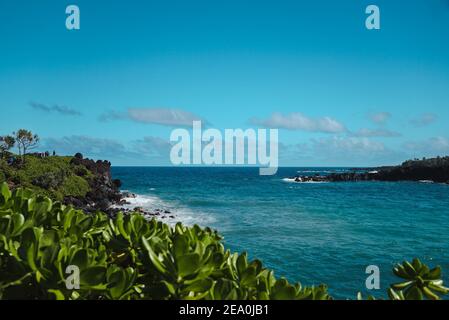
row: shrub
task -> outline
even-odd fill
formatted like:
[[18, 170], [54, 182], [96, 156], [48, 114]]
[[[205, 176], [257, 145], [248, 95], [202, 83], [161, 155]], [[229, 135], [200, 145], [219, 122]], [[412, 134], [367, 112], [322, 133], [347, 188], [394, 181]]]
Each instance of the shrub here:
[[4, 180], [1, 182], [7, 181], [8, 177], [11, 176], [11, 169], [5, 160], [1, 159], [0, 160], [0, 177], [3, 177]]
[[[114, 220], [100, 212], [90, 215], [24, 189], [16, 189], [12, 194], [5, 183], [0, 187], [0, 299], [251, 299], [314, 300], [331, 299], [324, 285], [316, 287], [302, 287], [299, 283], [291, 284], [283, 278], [277, 279], [271, 270], [264, 268], [259, 260], [248, 261], [246, 253], [238, 254], [225, 249], [217, 232], [209, 228], [189, 227], [178, 224], [172, 228], [157, 220], [146, 221], [142, 215], [135, 213], [126, 216], [120, 212]], [[431, 270], [417, 260], [412, 264], [397, 268], [397, 274], [406, 279], [406, 283], [398, 284], [391, 288], [395, 298], [439, 298], [439, 294], [447, 293], [447, 289], [443, 287], [438, 268]], [[66, 285], [67, 275], [66, 271], [68, 266], [78, 266], [80, 273], [80, 287], [76, 290], [69, 290]], [[414, 294], [419, 288], [425, 295]], [[429, 295], [426, 288], [434, 291]]]
[[89, 185], [87, 181], [81, 177], [74, 175], [71, 176], [65, 179], [59, 191], [65, 196], [81, 197], [85, 197], [87, 193], [90, 189]]
[[[87, 170], [85, 166], [71, 164], [72, 157], [63, 157], [59, 156], [40, 158], [30, 155], [26, 155], [26, 162], [19, 165], [8, 165], [5, 160], [0, 159], [0, 175], [5, 176], [4, 181], [12, 182], [16, 186], [25, 187], [31, 189], [40, 194], [45, 195], [55, 200], [61, 201], [66, 197], [72, 196], [75, 197], [83, 197], [90, 190], [89, 183], [93, 176], [93, 174]], [[73, 177], [78, 176], [79, 178]]]
[[[139, 214], [124, 215], [120, 213], [114, 221], [101, 212], [89, 215], [42, 196], [38, 196], [29, 190], [17, 189], [12, 194], [4, 183], [1, 188], [0, 205], [0, 297], [4, 299], [148, 299], [330, 299], [325, 286], [313, 287], [302, 287], [298, 284], [291, 285], [284, 279], [276, 279], [271, 271], [264, 268], [259, 260], [248, 261], [246, 254], [234, 254], [224, 248], [217, 233], [208, 228], [202, 229], [197, 226], [189, 228], [179, 224], [173, 228], [155, 220], [147, 221]], [[66, 269], [71, 264], [80, 268], [80, 290], [73, 291], [66, 288]]]
[[74, 167], [74, 173], [78, 176], [83, 177], [88, 176], [89, 172], [85, 167], [78, 165]]
[[66, 178], [66, 174], [65, 172], [61, 170], [62, 171], [58, 171], [50, 172], [46, 173], [33, 179], [31, 182], [34, 186], [37, 186], [44, 189], [55, 189], [59, 186], [64, 182]]
[[431, 269], [426, 265], [422, 263], [419, 259], [414, 259], [411, 264], [405, 260], [402, 264], [398, 264], [393, 270], [394, 274], [403, 280], [403, 282], [391, 285], [391, 287], [388, 291], [389, 297], [393, 300], [421, 300], [425, 297], [430, 300], [436, 300], [440, 299], [439, 295], [443, 295], [448, 293], [449, 289], [443, 286], [443, 281], [441, 280], [442, 274], [440, 266]]

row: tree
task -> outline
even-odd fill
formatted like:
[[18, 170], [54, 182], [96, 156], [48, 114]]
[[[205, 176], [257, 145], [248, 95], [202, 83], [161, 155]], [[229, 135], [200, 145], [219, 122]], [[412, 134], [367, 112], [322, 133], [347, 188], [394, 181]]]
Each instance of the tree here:
[[15, 144], [16, 141], [14, 137], [12, 136], [0, 136], [0, 154], [2, 155], [6, 152], [10, 150]]
[[34, 134], [30, 131], [23, 129], [21, 129], [14, 133], [18, 146], [19, 152], [23, 162], [25, 159], [26, 152], [33, 149], [37, 147], [38, 144], [40, 139], [38, 135]]

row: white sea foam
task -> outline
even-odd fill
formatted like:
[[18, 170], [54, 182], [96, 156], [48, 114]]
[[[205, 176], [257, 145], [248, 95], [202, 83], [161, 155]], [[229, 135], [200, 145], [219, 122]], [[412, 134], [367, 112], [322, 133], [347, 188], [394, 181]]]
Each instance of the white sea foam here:
[[175, 217], [173, 225], [177, 222], [181, 222], [186, 225], [193, 226], [191, 225], [197, 224], [203, 227], [212, 226], [216, 219], [208, 213], [198, 211], [194, 211], [189, 208], [180, 208], [178, 209], [174, 209], [174, 215]]
[[306, 182], [301, 182], [299, 183], [310, 184], [321, 184], [330, 183], [327, 181], [304, 181]]
[[435, 183], [434, 182], [433, 180], [419, 180], [420, 183], [431, 184]]
[[[159, 216], [154, 216], [155, 218], [174, 226], [178, 221], [186, 225], [192, 225], [197, 224], [201, 226], [208, 226], [216, 220], [211, 215], [201, 212], [194, 211], [189, 208], [175, 205], [167, 202], [154, 195], [147, 195], [135, 194], [135, 197], [125, 197], [126, 204], [115, 206], [116, 207], [132, 210], [137, 207], [141, 207], [145, 211], [153, 212], [158, 209], [162, 211]], [[164, 211], [170, 212], [165, 214]]]
[[296, 179], [294, 178], [283, 178], [282, 180], [285, 182], [292, 183], [309, 184], [317, 184], [330, 183], [327, 181], [296, 181]]
[[157, 209], [164, 209], [160, 207], [161, 202], [159, 199], [155, 197], [148, 196], [142, 195], [136, 195], [135, 199], [134, 197], [125, 198], [123, 199], [127, 202], [125, 204], [120, 206], [126, 209], [130, 209], [131, 210], [137, 207], [141, 207], [143, 209], [150, 211]]

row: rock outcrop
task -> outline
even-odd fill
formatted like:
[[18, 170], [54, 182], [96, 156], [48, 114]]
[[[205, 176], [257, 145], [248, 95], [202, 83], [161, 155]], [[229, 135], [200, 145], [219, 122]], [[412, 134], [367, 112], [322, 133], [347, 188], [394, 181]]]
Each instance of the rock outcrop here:
[[294, 181], [299, 182], [333, 182], [366, 181], [416, 181], [442, 183], [449, 183], [449, 157], [438, 157], [438, 158], [415, 160], [409, 160], [398, 166], [373, 168], [366, 168], [362, 170], [355, 171], [356, 169], [347, 172], [339, 173], [332, 173], [328, 175], [306, 176], [301, 176], [293, 177]]
[[71, 204], [78, 208], [80, 208], [90, 212], [98, 210], [105, 212], [107, 212], [110, 207], [116, 204], [119, 204], [122, 199], [122, 195], [119, 189], [122, 183], [117, 179], [112, 179], [111, 170], [111, 163], [108, 161], [102, 161], [100, 160], [96, 161], [89, 159], [84, 159], [81, 154], [77, 153], [71, 161], [71, 164], [84, 167], [89, 171], [91, 176], [87, 179], [91, 190], [82, 198], [66, 197], [63, 201], [67, 204]]

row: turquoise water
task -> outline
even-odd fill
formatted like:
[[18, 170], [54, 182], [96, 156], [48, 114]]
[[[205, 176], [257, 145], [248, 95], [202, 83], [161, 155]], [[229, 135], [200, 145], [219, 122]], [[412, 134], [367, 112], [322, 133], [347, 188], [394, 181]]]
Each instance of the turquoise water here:
[[247, 251], [251, 258], [259, 258], [279, 276], [308, 285], [326, 283], [336, 298], [354, 298], [359, 290], [365, 293], [366, 265], [378, 265], [381, 271], [381, 291], [368, 291], [373, 295], [383, 296], [389, 283], [397, 280], [390, 274], [394, 263], [417, 256], [431, 265], [440, 264], [449, 275], [449, 185], [402, 182], [398, 183], [378, 182], [300, 184], [283, 181], [285, 177], [294, 176], [299, 172], [320, 171], [324, 172], [336, 169], [320, 168], [280, 168], [276, 176], [259, 176], [257, 168], [143, 168], [113, 167], [113, 176], [122, 180], [123, 188], [139, 194], [136, 203], [149, 207], [163, 207], [174, 211], [176, 219], [166, 221], [172, 223], [177, 219], [189, 224], [195, 223], [215, 228], [224, 236], [227, 247], [237, 251]]

